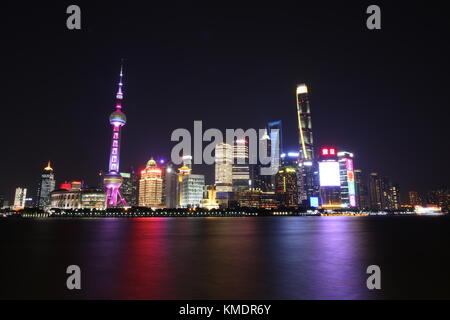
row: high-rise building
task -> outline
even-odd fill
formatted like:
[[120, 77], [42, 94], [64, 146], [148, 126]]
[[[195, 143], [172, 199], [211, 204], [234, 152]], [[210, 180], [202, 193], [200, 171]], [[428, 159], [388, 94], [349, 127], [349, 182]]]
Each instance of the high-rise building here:
[[237, 191], [246, 190], [250, 188], [249, 182], [250, 180], [249, 153], [248, 155], [248, 144], [247, 139], [243, 138], [241, 139], [237, 139], [233, 147], [233, 155], [232, 178], [232, 187], [233, 191]]
[[336, 148], [330, 147], [326, 147], [321, 149], [319, 164], [320, 192], [320, 200], [322, 208], [333, 209], [337, 209], [342, 208], [341, 197], [341, 184], [340, 167], [337, 155]]
[[448, 211], [450, 207], [450, 190], [443, 188], [441, 189], [433, 190], [428, 192], [427, 197], [427, 204], [437, 206], [441, 208], [445, 211]]
[[[275, 158], [272, 158], [272, 146], [271, 139], [268, 133], [268, 128], [263, 135], [260, 140], [260, 146], [266, 146], [266, 156], [270, 157], [271, 163], [267, 165], [259, 164], [250, 164], [249, 168], [250, 172], [250, 189], [255, 190], [260, 190], [264, 192], [273, 192], [275, 189], [275, 178], [276, 172], [270, 175], [268, 174], [261, 174], [261, 169], [267, 170], [271, 167], [276, 168], [277, 163], [273, 162]], [[278, 167], [280, 164], [278, 161]]]
[[[275, 121], [268, 123], [267, 127], [267, 131], [271, 140], [268, 140], [270, 149], [271, 165], [279, 167], [281, 163], [281, 159], [280, 157], [283, 152], [282, 126], [282, 122], [281, 120]], [[275, 186], [275, 181], [276, 173], [270, 176], [271, 185]]]
[[141, 177], [139, 185], [139, 206], [155, 208], [159, 208], [163, 207], [163, 187], [162, 170], [157, 165], [155, 159], [150, 159], [147, 163], [146, 168], [141, 171]]
[[341, 193], [340, 197], [342, 207], [347, 208], [357, 208], [356, 191], [355, 182], [353, 153], [345, 151], [341, 151], [337, 153], [338, 157], [340, 173]]
[[298, 206], [298, 171], [299, 167], [298, 163], [299, 159], [298, 160], [299, 153], [293, 152], [288, 152], [290, 153], [280, 155], [281, 163], [278, 172], [275, 177], [275, 191], [277, 195], [277, 200], [281, 206], [294, 207]]
[[49, 160], [47, 167], [45, 167], [41, 176], [38, 186], [36, 201], [36, 204], [39, 209], [45, 209], [49, 208], [50, 204], [50, 194], [55, 188], [55, 179], [53, 170]]
[[190, 175], [192, 170], [190, 160], [193, 158], [189, 156], [183, 156], [183, 166], [179, 168], [178, 169], [178, 188], [177, 186], [178, 192], [177, 203], [177, 207], [183, 207], [183, 196], [184, 198], [183, 191], [183, 182], [184, 178]]
[[356, 198], [356, 202], [357, 206], [360, 210], [364, 210], [369, 209], [369, 205], [368, 192], [367, 185], [362, 173], [362, 170], [358, 169], [357, 169], [355, 170], [354, 171], [355, 178]]
[[371, 173], [369, 176], [369, 193], [370, 209], [375, 211], [394, 210], [398, 210], [400, 207], [400, 194], [398, 184], [393, 184], [388, 177], [381, 177], [376, 173]]
[[178, 175], [172, 163], [168, 163], [165, 168], [164, 175], [164, 200], [166, 208], [177, 208], [178, 202]]
[[122, 184], [120, 188], [120, 190], [128, 206], [137, 206], [138, 204], [138, 188], [139, 180], [135, 170], [131, 167], [129, 171], [130, 172], [121, 172], [120, 174], [123, 180], [122, 179]]
[[0, 208], [1, 210], [4, 206], [4, 201], [5, 203], [4, 199], [4, 196], [0, 194]]
[[215, 183], [217, 192], [233, 192], [233, 148], [230, 144], [222, 143], [218, 143], [215, 148]]
[[121, 66], [119, 84], [116, 96], [116, 110], [110, 115], [109, 119], [110, 123], [113, 127], [111, 147], [109, 162], [109, 168], [108, 173], [104, 175], [104, 185], [106, 189], [106, 197], [107, 207], [111, 207], [126, 206], [126, 199], [121, 195], [120, 189], [123, 179], [119, 172], [120, 156], [121, 127], [126, 124], [126, 115], [121, 111], [122, 107], [123, 94], [122, 89], [122, 80], [123, 74]]
[[16, 187], [15, 193], [13, 209], [15, 210], [19, 210], [25, 208], [25, 204], [26, 200], [27, 189], [25, 188], [18, 187], [17, 189]]
[[193, 174], [183, 175], [181, 186], [182, 192], [181, 207], [186, 208], [191, 208], [200, 206], [202, 202], [204, 194], [205, 183], [205, 179], [204, 175]]
[[304, 83], [297, 86], [296, 94], [297, 112], [299, 135], [300, 155], [300, 159], [304, 161], [314, 159], [314, 152], [313, 141], [312, 128], [311, 113], [307, 87]]
[[298, 123], [300, 152], [299, 177], [299, 202], [304, 205], [308, 204], [311, 197], [316, 197], [318, 192], [318, 178], [317, 174], [318, 170], [314, 155], [314, 149], [311, 113], [307, 86], [304, 84], [297, 85], [296, 94], [297, 116]]
[[416, 191], [409, 191], [408, 193], [409, 203], [411, 206], [422, 205], [423, 205], [423, 202], [418, 192]]

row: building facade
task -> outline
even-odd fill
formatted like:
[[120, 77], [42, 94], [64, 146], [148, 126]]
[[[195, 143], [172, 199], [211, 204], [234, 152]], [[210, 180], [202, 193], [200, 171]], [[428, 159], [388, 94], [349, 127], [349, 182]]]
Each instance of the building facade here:
[[311, 197], [317, 196], [318, 190], [318, 178], [317, 174], [318, 170], [314, 154], [314, 145], [312, 127], [312, 122], [311, 111], [308, 92], [308, 87], [304, 84], [297, 85], [296, 94], [297, 117], [299, 136], [299, 155], [300, 162], [299, 167], [299, 180], [298, 184], [299, 190], [299, 202], [302, 204], [307, 205]]
[[25, 188], [18, 187], [17, 189], [16, 187], [15, 194], [13, 208], [15, 210], [19, 210], [25, 208], [26, 197], [27, 193], [27, 189]]
[[363, 170], [357, 169], [355, 170], [354, 171], [355, 178], [356, 198], [356, 202], [358, 209], [363, 210], [367, 210], [370, 208], [368, 194], [368, 190], [366, 181], [362, 171]]
[[65, 209], [69, 210], [76, 209], [91, 209], [102, 210], [106, 209], [106, 193], [102, 189], [96, 188], [82, 188], [78, 181], [71, 182], [66, 182], [60, 185], [59, 189], [54, 190], [50, 195], [51, 199], [50, 208], [55, 209]]
[[353, 153], [345, 151], [341, 151], [337, 152], [338, 158], [340, 174], [340, 181], [341, 187], [340, 196], [341, 206], [345, 208], [357, 208], [357, 202], [354, 169], [354, 157]]
[[205, 179], [204, 175], [192, 174], [188, 174], [183, 177], [181, 185], [182, 193], [181, 208], [190, 208], [199, 207], [202, 203], [203, 198], [204, 194], [205, 183]]
[[158, 167], [156, 162], [154, 159], [150, 159], [147, 163], [146, 168], [141, 171], [141, 178], [139, 184], [139, 206], [146, 207], [155, 208], [159, 208], [163, 207], [163, 187], [162, 170]]
[[233, 147], [233, 154], [232, 177], [232, 191], [238, 191], [247, 190], [251, 187], [249, 186], [250, 176], [249, 158], [248, 149], [248, 144], [247, 139], [243, 138], [241, 139], [237, 139]]
[[289, 207], [295, 207], [299, 205], [298, 196], [298, 184], [299, 154], [294, 152], [288, 152], [290, 153], [280, 155], [280, 166], [278, 172], [275, 177], [275, 191], [279, 205]]
[[230, 144], [224, 143], [218, 143], [215, 148], [215, 183], [217, 192], [229, 192], [233, 191], [233, 148]]
[[53, 170], [49, 160], [47, 167], [45, 167], [41, 176], [38, 186], [37, 194], [36, 199], [36, 206], [40, 209], [49, 209], [51, 200], [50, 194], [55, 188], [55, 179]]

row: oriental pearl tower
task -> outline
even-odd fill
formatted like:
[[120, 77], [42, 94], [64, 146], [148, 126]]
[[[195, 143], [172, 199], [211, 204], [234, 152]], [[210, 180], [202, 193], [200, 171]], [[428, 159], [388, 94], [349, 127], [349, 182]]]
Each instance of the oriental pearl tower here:
[[122, 177], [119, 172], [120, 156], [120, 128], [126, 124], [126, 115], [121, 111], [122, 107], [123, 94], [122, 92], [123, 64], [121, 64], [120, 77], [118, 89], [116, 96], [116, 110], [112, 112], [109, 118], [109, 121], [113, 128], [112, 135], [111, 150], [109, 160], [109, 169], [107, 174], [105, 174], [103, 182], [106, 189], [106, 204], [108, 208], [122, 206], [126, 206], [126, 202], [119, 189], [122, 183]]

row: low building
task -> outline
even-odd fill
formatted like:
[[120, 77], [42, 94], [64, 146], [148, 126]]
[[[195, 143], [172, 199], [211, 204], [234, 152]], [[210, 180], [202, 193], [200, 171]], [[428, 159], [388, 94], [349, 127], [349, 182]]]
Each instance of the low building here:
[[82, 188], [78, 182], [70, 183], [66, 182], [60, 186], [60, 188], [51, 192], [51, 208], [60, 209], [91, 209], [104, 210], [106, 207], [106, 195], [104, 191], [100, 189], [92, 188]]

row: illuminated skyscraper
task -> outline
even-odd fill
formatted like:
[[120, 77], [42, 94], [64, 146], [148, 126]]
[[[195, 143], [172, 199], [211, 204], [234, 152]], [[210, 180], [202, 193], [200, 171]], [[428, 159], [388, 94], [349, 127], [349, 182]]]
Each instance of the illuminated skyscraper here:
[[340, 151], [337, 155], [338, 155], [339, 166], [340, 172], [341, 194], [341, 204], [343, 207], [356, 208], [357, 205], [356, 196], [355, 178], [354, 169], [353, 153], [348, 152], [344, 151]]
[[18, 210], [22, 209], [25, 207], [25, 203], [26, 199], [27, 189], [25, 188], [18, 187], [15, 192], [14, 203], [13, 209]]
[[222, 143], [218, 143], [215, 148], [215, 178], [216, 192], [231, 192], [233, 184], [233, 149], [230, 144]]
[[310, 161], [314, 159], [313, 137], [312, 132], [312, 127], [311, 114], [308, 93], [308, 89], [305, 84], [301, 84], [297, 86], [296, 94], [297, 112], [299, 135], [300, 155], [300, 159], [304, 161], [308, 160]]
[[341, 185], [340, 166], [337, 155], [336, 148], [330, 147], [325, 147], [321, 149], [319, 164], [320, 190], [320, 200], [322, 208], [331, 209], [337, 209], [341, 208]]
[[232, 168], [232, 186], [233, 191], [245, 190], [249, 189], [250, 174], [249, 161], [248, 146], [247, 141], [244, 137], [243, 139], [237, 139], [233, 148], [233, 160], [234, 160]]
[[157, 165], [155, 160], [151, 159], [147, 163], [146, 168], [141, 171], [141, 177], [139, 185], [139, 206], [155, 208], [159, 208], [163, 206], [163, 187], [162, 170]]
[[375, 211], [384, 210], [398, 210], [400, 207], [400, 197], [399, 186], [391, 182], [389, 178], [385, 177], [381, 177], [376, 173], [371, 173], [369, 177], [369, 189], [370, 209]]
[[299, 154], [295, 152], [290, 152], [287, 154], [281, 154], [281, 165], [275, 177], [275, 191], [277, 195], [277, 199], [282, 206], [293, 207], [298, 206], [298, 180], [297, 176], [299, 167], [298, 164], [298, 158]]
[[106, 189], [106, 197], [107, 207], [126, 206], [126, 202], [120, 191], [120, 187], [123, 180], [119, 170], [120, 158], [120, 128], [126, 124], [126, 115], [121, 111], [123, 98], [122, 87], [123, 83], [122, 82], [123, 73], [121, 66], [119, 84], [116, 96], [116, 110], [110, 115], [109, 119], [110, 123], [113, 127], [111, 150], [109, 160], [109, 168], [108, 172], [104, 177], [104, 185]]
[[197, 207], [201, 205], [203, 201], [204, 192], [205, 184], [205, 180], [204, 175], [188, 174], [183, 177], [181, 185], [182, 191], [182, 197], [181, 206], [182, 208], [193, 207]]
[[45, 167], [38, 185], [37, 195], [36, 202], [36, 206], [40, 209], [45, 209], [49, 207], [51, 198], [50, 199], [50, 194], [55, 188], [55, 181], [54, 174], [49, 161], [47, 167]]
[[178, 169], [178, 196], [177, 203], [178, 203], [177, 207], [182, 207], [183, 205], [183, 197], [184, 197], [183, 193], [184, 189], [183, 186], [183, 182], [186, 177], [190, 175], [192, 170], [191, 165], [192, 156], [188, 155], [182, 157], [183, 161], [183, 166], [179, 168]]
[[138, 203], [138, 193], [137, 193], [139, 181], [138, 175], [137, 175], [135, 170], [131, 167], [129, 171], [130, 172], [121, 172], [122, 180], [123, 178], [122, 184], [120, 188], [120, 190], [128, 206], [136, 206]]
[[308, 87], [304, 84], [297, 85], [296, 93], [297, 115], [299, 135], [299, 151], [300, 155], [299, 172], [299, 203], [305, 204], [309, 203], [310, 197], [317, 196], [318, 190], [317, 174], [318, 170], [314, 157], [314, 152], [312, 128], [311, 112], [308, 94]]

